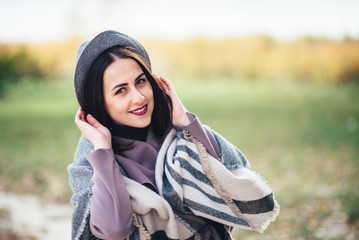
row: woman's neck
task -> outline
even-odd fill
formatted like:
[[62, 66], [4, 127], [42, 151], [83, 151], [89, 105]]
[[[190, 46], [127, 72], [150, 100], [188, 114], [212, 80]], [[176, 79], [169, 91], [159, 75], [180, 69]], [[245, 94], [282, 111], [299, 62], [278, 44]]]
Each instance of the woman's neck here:
[[122, 125], [118, 125], [113, 123], [112, 125], [111, 123], [111, 128], [110, 130], [113, 136], [123, 137], [124, 138], [142, 141], [146, 141], [150, 125], [144, 128], [139, 128]]

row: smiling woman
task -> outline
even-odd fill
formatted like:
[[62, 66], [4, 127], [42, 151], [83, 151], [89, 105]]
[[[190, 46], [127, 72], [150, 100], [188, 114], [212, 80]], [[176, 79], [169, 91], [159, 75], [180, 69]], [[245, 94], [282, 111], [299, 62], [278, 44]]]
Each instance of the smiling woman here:
[[194, 114], [187, 112], [177, 95], [171, 83], [166, 78], [152, 74], [149, 56], [140, 43], [128, 36], [114, 31], [104, 31], [89, 41], [82, 43], [78, 49], [75, 77], [75, 91], [80, 106], [74, 121], [82, 133], [73, 164], [68, 167], [70, 175], [70, 184], [74, 193], [71, 201], [74, 206], [74, 212], [72, 222], [72, 239], [180, 239], [229, 240], [234, 227], [263, 232], [270, 222], [274, 220], [279, 213], [279, 206], [274, 198], [272, 190], [263, 178], [250, 170], [248, 162], [240, 151], [217, 133], [202, 125]]
[[151, 85], [145, 76], [139, 65], [132, 59], [116, 59], [114, 63], [113, 63], [105, 70], [103, 79], [104, 81], [104, 95], [106, 110], [115, 123], [120, 125], [124, 125], [141, 128], [146, 127], [150, 124], [152, 114], [154, 107], [153, 93]]

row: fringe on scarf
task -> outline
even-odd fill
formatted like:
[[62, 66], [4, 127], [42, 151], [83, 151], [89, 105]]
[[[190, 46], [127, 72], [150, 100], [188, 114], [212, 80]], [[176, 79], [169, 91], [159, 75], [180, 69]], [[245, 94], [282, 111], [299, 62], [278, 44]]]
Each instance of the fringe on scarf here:
[[138, 228], [140, 237], [140, 240], [151, 240], [151, 236], [148, 231], [147, 231], [143, 225], [139, 223], [143, 221], [139, 221], [138, 216], [138, 215], [134, 213], [133, 216], [133, 225]]
[[[235, 214], [243, 219], [248, 222], [252, 229], [262, 233], [268, 226], [271, 222], [275, 220], [276, 216], [280, 213], [280, 208], [278, 204], [275, 204], [274, 208], [272, 213], [267, 221], [259, 225], [253, 225], [241, 212], [227, 192], [221, 187], [218, 181], [211, 170], [208, 161], [208, 153], [206, 149], [202, 143], [195, 138], [192, 134], [187, 131], [184, 131], [184, 138], [193, 142], [197, 148], [201, 164], [204, 172], [212, 183], [215, 189], [218, 194], [227, 204], [234, 214]], [[223, 159], [219, 159], [220, 162], [223, 163]]]

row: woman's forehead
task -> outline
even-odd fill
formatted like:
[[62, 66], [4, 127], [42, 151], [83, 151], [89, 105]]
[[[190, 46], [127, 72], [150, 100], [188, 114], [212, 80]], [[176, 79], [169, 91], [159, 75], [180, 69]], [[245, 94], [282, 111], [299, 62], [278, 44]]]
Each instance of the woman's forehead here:
[[108, 66], [104, 72], [103, 81], [104, 79], [104, 85], [108, 84], [112, 85], [115, 84], [128, 83], [134, 81], [138, 78], [139, 75], [143, 74], [143, 70], [142, 69], [136, 61], [130, 58], [117, 58], [113, 63]]

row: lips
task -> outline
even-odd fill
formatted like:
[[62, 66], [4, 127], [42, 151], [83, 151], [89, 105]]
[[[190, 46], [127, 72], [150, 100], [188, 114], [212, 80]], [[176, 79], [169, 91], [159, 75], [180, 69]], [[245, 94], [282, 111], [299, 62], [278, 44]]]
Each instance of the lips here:
[[129, 112], [131, 113], [138, 116], [141, 116], [147, 113], [148, 108], [148, 104], [145, 105], [140, 108], [135, 109]]

